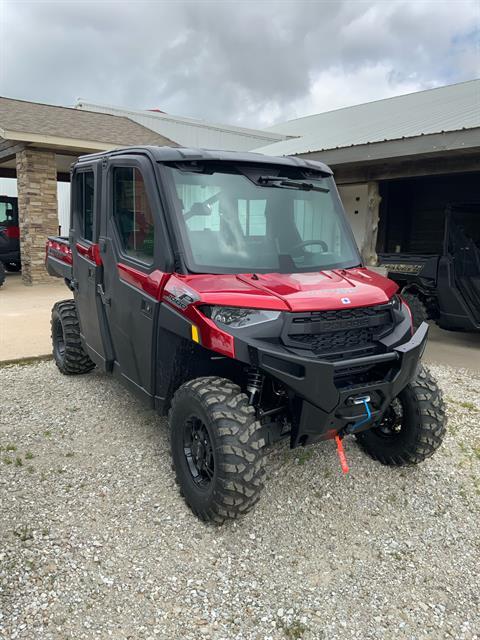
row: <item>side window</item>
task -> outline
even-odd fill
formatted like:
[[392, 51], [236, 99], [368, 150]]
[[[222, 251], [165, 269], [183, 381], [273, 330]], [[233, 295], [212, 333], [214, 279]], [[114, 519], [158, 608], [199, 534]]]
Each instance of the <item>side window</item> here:
[[123, 167], [115, 167], [113, 175], [113, 215], [124, 253], [131, 257], [149, 264], [153, 263], [154, 241], [154, 226], [153, 217], [147, 195], [144, 181], [141, 173], [137, 168]]
[[93, 222], [94, 188], [94, 175], [92, 171], [85, 171], [77, 174], [75, 178], [77, 191], [77, 204], [78, 218], [80, 226], [80, 233], [81, 237], [88, 241], [93, 241]]

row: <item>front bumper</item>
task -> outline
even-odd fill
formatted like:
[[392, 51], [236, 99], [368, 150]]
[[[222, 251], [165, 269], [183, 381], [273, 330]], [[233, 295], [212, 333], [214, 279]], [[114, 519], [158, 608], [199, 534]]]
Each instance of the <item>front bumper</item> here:
[[[332, 362], [292, 354], [280, 345], [267, 343], [263, 340], [253, 339], [240, 340], [236, 337], [235, 346], [237, 357], [252, 366], [257, 367], [284, 384], [290, 392], [290, 403], [292, 410], [291, 447], [333, 438], [338, 432], [349, 432], [362, 416], [362, 407], [354, 403], [356, 398], [369, 395], [371, 399], [372, 418], [356, 431], [356, 433], [369, 428], [379, 421], [389, 404], [414, 377], [427, 341], [428, 325], [423, 323], [409, 341], [393, 348], [385, 353], [347, 360]], [[365, 380], [366, 376], [359, 376], [360, 382], [355, 382], [355, 371], [362, 367], [370, 369], [369, 379]], [[353, 373], [349, 382], [345, 384], [345, 374], [351, 369]]]

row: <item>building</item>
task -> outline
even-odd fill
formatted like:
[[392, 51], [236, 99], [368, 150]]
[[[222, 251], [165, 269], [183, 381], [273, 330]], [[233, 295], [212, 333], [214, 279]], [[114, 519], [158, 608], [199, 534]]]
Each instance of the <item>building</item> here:
[[0, 97], [0, 193], [15, 193], [15, 185], [7, 184], [5, 179], [16, 178], [19, 204], [23, 280], [27, 285], [48, 279], [44, 266], [44, 248], [46, 235], [69, 232], [69, 173], [71, 165], [79, 155], [125, 146], [140, 144], [217, 148], [242, 151], [255, 150], [270, 155], [292, 155], [324, 161], [333, 168], [341, 195], [366, 264], [376, 264], [378, 252], [401, 252], [436, 253], [442, 241], [444, 211], [447, 204], [480, 200], [480, 79], [326, 112], [278, 124], [264, 131], [210, 123], [160, 112], [118, 108], [79, 101], [76, 108], [60, 107]]
[[74, 108], [62, 107], [0, 97], [0, 193], [4, 195], [18, 195], [23, 280], [27, 285], [47, 280], [48, 276], [44, 268], [45, 241], [47, 236], [59, 233], [66, 235], [69, 229], [69, 192], [70, 166], [80, 155], [125, 146], [144, 144], [230, 149], [241, 151], [287, 139], [287, 135], [211, 123], [171, 115], [156, 111], [142, 111], [89, 104], [81, 102]]
[[390, 98], [300, 118], [273, 126], [268, 131], [285, 134], [291, 138], [256, 149], [263, 153], [273, 155], [291, 155], [323, 161], [333, 168], [342, 199], [364, 258], [368, 264], [376, 264], [377, 252], [439, 253], [443, 237], [443, 218], [446, 206], [453, 202], [480, 202], [480, 79], [462, 83]]
[[150, 110], [137, 110], [90, 103], [80, 99], [75, 107], [79, 109], [126, 117], [133, 121], [162, 135], [176, 141], [179, 146], [194, 148], [217, 149], [236, 151], [249, 151], [261, 146], [269, 145], [287, 139], [288, 135], [280, 133], [207, 122], [201, 120], [168, 114], [156, 109]]

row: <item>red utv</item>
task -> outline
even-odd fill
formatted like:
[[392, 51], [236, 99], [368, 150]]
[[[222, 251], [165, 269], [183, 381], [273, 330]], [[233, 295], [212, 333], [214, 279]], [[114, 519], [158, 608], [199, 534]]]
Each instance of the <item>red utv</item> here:
[[424, 322], [414, 334], [408, 307], [397, 294], [398, 285], [364, 267], [345, 216], [330, 169], [325, 164], [293, 158], [274, 158], [252, 153], [237, 153], [141, 146], [83, 157], [75, 164], [72, 177], [72, 209], [70, 238], [50, 238], [47, 248], [48, 272], [64, 277], [75, 298], [55, 304], [52, 314], [53, 355], [63, 374], [84, 374], [96, 366], [114, 376], [169, 419], [173, 459], [178, 483], [188, 505], [199, 518], [220, 523], [249, 511], [257, 501], [264, 481], [264, 447], [285, 437], [293, 448], [335, 438], [340, 448], [343, 437], [353, 434], [366, 452], [382, 463], [395, 466], [420, 463], [439, 447], [445, 431], [444, 405], [436, 382], [419, 361], [426, 345], [428, 326]]

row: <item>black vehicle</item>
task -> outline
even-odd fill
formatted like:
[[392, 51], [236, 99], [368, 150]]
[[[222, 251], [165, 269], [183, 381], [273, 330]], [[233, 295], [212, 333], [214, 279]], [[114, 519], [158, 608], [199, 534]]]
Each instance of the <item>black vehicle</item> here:
[[470, 331], [480, 331], [480, 203], [448, 205], [445, 215], [443, 250], [441, 255], [418, 255], [402, 253], [379, 254], [379, 263], [387, 269], [388, 277], [398, 283], [403, 297], [410, 306], [416, 328], [424, 321], [433, 320], [443, 329]]
[[18, 202], [16, 197], [4, 196], [0, 196], [0, 287], [3, 283], [5, 278], [5, 270], [10, 271], [19, 271], [21, 268], [18, 215]]
[[289, 438], [291, 448], [335, 438], [341, 455], [342, 437], [354, 434], [367, 453], [384, 464], [397, 466], [421, 462], [439, 447], [446, 429], [442, 395], [430, 373], [419, 363], [427, 341], [427, 323], [413, 333], [409, 309], [396, 294], [397, 285], [363, 266], [336, 189], [331, 170], [324, 164], [293, 158], [274, 158], [252, 153], [237, 153], [145, 146], [82, 157], [74, 166], [72, 176], [72, 210], [70, 238], [50, 237], [47, 246], [48, 272], [64, 278], [75, 298], [57, 303], [52, 310], [53, 355], [59, 370], [66, 375], [87, 373], [96, 367], [118, 378], [149, 405], [169, 417], [173, 461], [178, 483], [189, 506], [201, 519], [220, 523], [249, 511], [258, 499], [263, 482], [265, 446], [281, 438]]

